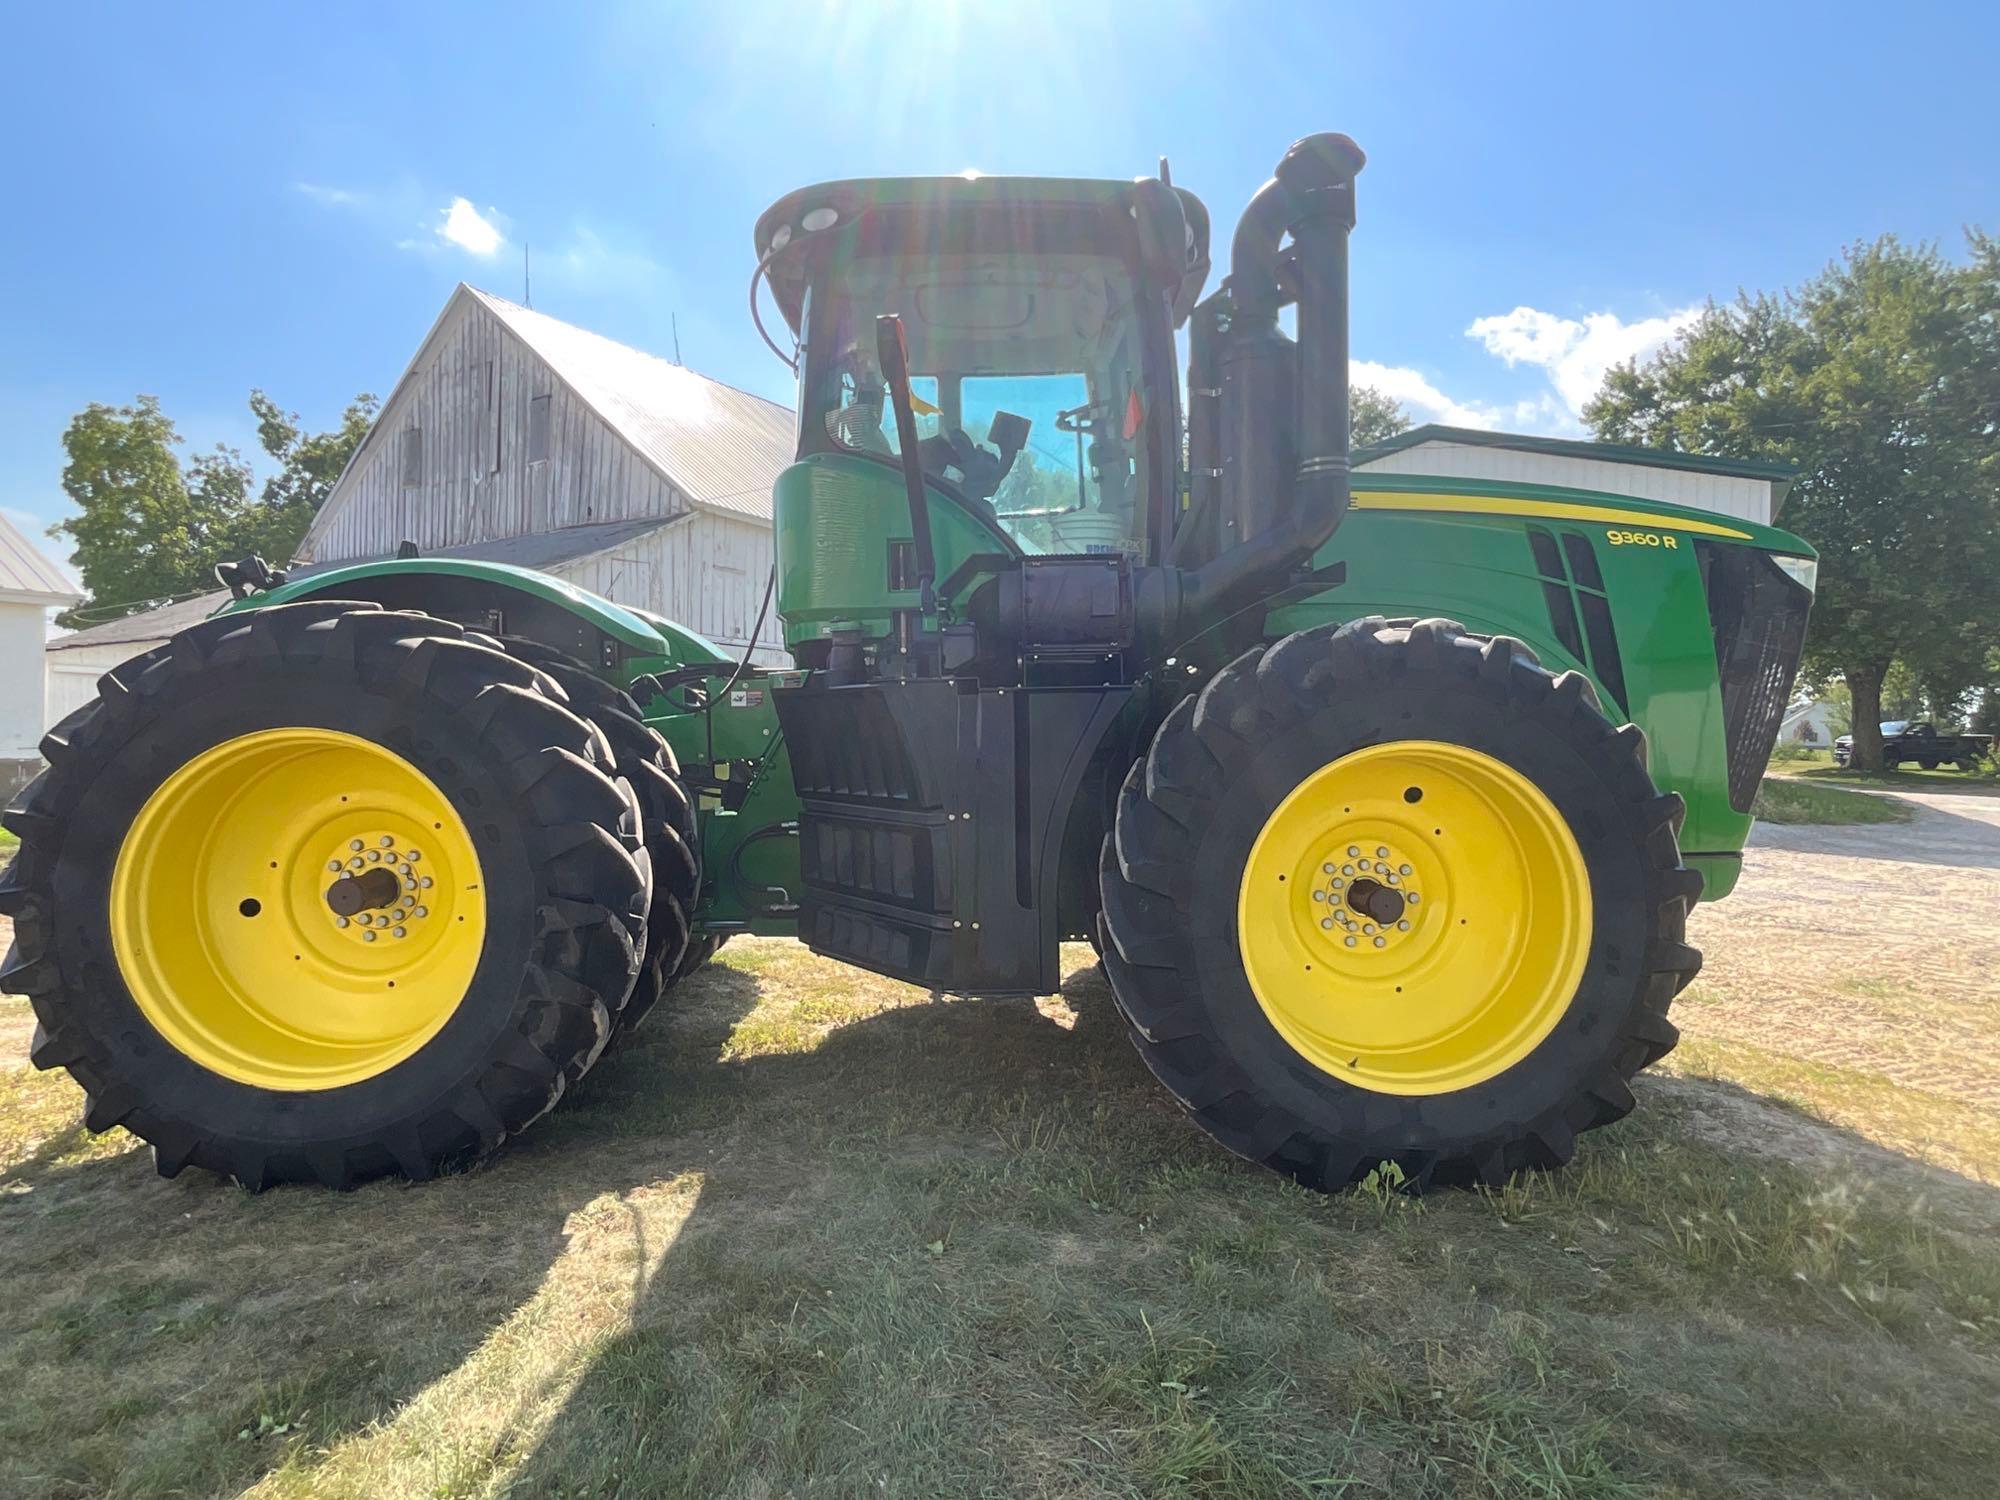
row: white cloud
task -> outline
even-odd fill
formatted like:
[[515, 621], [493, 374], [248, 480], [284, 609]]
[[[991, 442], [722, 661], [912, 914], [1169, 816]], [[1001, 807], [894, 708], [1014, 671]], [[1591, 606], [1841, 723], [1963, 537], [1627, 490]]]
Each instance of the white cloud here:
[[1385, 365], [1364, 359], [1351, 362], [1350, 376], [1352, 384], [1368, 386], [1398, 402], [1417, 421], [1489, 430], [1498, 427], [1505, 413], [1504, 409], [1477, 403], [1464, 403], [1449, 397], [1420, 372], [1410, 367]]
[[442, 221], [435, 230], [438, 239], [482, 258], [494, 256], [506, 241], [495, 221], [498, 212], [489, 207], [485, 216], [466, 198], [460, 196], [453, 198], [442, 214]]
[[354, 208], [362, 206], [366, 200], [364, 195], [355, 191], [327, 185], [303, 181], [293, 183], [294, 191], [315, 202], [330, 207]]
[[1702, 310], [1696, 306], [1628, 323], [1611, 312], [1589, 313], [1580, 321], [1525, 306], [1518, 306], [1507, 314], [1478, 318], [1466, 330], [1467, 336], [1480, 340], [1488, 352], [1505, 361], [1508, 366], [1527, 365], [1544, 369], [1562, 408], [1559, 413], [1546, 395], [1539, 402], [1551, 417], [1563, 415], [1573, 427], [1613, 366], [1650, 355], [1698, 319]]

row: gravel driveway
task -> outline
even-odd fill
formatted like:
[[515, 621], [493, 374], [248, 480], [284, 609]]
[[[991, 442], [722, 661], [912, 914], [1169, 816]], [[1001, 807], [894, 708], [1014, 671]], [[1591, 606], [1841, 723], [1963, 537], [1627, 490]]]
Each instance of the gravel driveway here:
[[1895, 795], [1918, 809], [1911, 823], [1842, 826], [1755, 824], [1741, 883], [1726, 901], [1698, 908], [1690, 921], [1690, 938], [1705, 950], [1704, 972], [1677, 1005], [1677, 1019], [1688, 1035], [1751, 1043], [1819, 1062], [1866, 1071], [1987, 1109], [2000, 1109], [2000, 796], [1898, 791]]

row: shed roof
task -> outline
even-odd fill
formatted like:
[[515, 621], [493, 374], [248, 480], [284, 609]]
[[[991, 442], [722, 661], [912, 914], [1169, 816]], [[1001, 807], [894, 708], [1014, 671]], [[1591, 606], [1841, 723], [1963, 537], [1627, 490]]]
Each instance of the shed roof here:
[[85, 597], [84, 592], [63, 566], [36, 547], [11, 520], [0, 514], [0, 595], [20, 602], [41, 602], [52, 605], [74, 604]]
[[793, 459], [796, 420], [790, 409], [593, 332], [469, 286], [461, 288], [493, 312], [647, 462], [697, 506], [768, 523], [771, 516], [771, 488], [777, 476]]
[[[423, 555], [505, 563], [521, 567], [546, 569], [609, 550], [646, 533], [676, 524], [676, 519], [651, 518], [598, 523], [436, 550]], [[162, 641], [210, 616], [229, 600], [228, 590], [216, 590], [49, 640], [46, 650], [55, 651], [100, 645]], [[303, 565], [288, 570], [288, 578], [302, 578], [379, 559], [346, 559], [338, 562]]]
[[1516, 434], [1435, 424], [1425, 424], [1354, 452], [1355, 463], [1366, 463], [1369, 459], [1431, 443], [1501, 448], [1559, 456], [1662, 468], [1681, 469], [1725, 476], [1770, 481], [1782, 487], [1798, 476], [1795, 464], [1731, 459], [1672, 450], [1603, 442]]

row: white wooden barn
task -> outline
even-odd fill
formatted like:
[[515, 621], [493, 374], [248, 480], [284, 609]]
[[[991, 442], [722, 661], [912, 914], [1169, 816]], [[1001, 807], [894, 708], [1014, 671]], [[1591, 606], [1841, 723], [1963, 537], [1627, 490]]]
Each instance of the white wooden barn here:
[[1616, 444], [1521, 435], [1427, 424], [1356, 453], [1358, 471], [1482, 479], [1570, 487], [1692, 507], [1772, 525], [1796, 472], [1790, 465], [1724, 459]]
[[[298, 559], [314, 566], [389, 556], [406, 540], [425, 554], [469, 552], [528, 537], [562, 537], [559, 546], [533, 545], [533, 564], [602, 595], [667, 615], [733, 651], [746, 646], [772, 562], [771, 487], [794, 450], [795, 422], [789, 409], [547, 315], [461, 284], [452, 295], [308, 532]], [[758, 659], [785, 665], [775, 618], [766, 621]]]

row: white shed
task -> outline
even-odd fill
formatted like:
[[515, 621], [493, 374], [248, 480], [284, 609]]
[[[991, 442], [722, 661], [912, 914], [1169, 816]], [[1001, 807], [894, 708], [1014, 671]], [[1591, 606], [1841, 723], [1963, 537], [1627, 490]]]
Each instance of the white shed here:
[[[406, 540], [428, 555], [585, 532], [535, 564], [607, 597], [666, 615], [734, 651], [747, 645], [772, 561], [771, 487], [794, 453], [795, 423], [790, 409], [550, 316], [461, 284], [453, 293], [310, 528], [300, 558], [314, 565], [391, 556]], [[774, 616], [764, 624], [757, 660], [788, 665]]]
[[1693, 507], [1771, 525], [1797, 472], [1791, 465], [1726, 459], [1610, 443], [1539, 437], [1428, 424], [1356, 452], [1357, 471], [1470, 478], [1569, 487]]
[[0, 515], [0, 793], [8, 796], [40, 770], [39, 744], [45, 721], [45, 689], [41, 651], [48, 634], [48, 610], [81, 603], [83, 592], [60, 565], [39, 550], [9, 519]]

